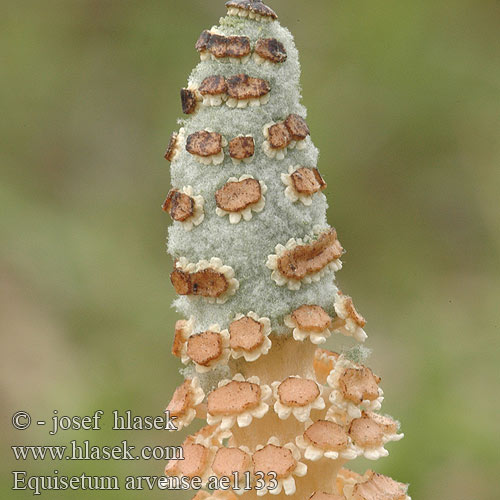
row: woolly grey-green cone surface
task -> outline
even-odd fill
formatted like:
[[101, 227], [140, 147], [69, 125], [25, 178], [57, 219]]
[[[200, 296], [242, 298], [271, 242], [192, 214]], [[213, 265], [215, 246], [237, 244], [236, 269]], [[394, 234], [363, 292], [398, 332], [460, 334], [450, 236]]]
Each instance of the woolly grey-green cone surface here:
[[[184, 442], [185, 460], [168, 463], [167, 476], [200, 476], [205, 488], [218, 490], [208, 477], [269, 470], [266, 464], [279, 469], [275, 487], [244, 492], [245, 499], [272, 493], [279, 498], [354, 499], [408, 499], [406, 485], [369, 471], [363, 477], [342, 468], [345, 462], [361, 456], [374, 460], [386, 455], [385, 443], [401, 439], [398, 422], [377, 413], [383, 399], [378, 377], [361, 364], [368, 349], [357, 347], [340, 354], [315, 348], [332, 336], [365, 342], [364, 318], [357, 312], [350, 297], [342, 294], [335, 285], [335, 273], [341, 269], [342, 249], [335, 230], [326, 222], [327, 201], [322, 191], [326, 185], [317, 168], [318, 152], [310, 137], [300, 91], [300, 65], [292, 34], [280, 25], [274, 12], [260, 1], [238, 0], [227, 2], [228, 13], [217, 26], [203, 32], [195, 45], [201, 59], [181, 92], [182, 108], [187, 117], [179, 121], [180, 130], [173, 134], [165, 156], [171, 163], [172, 188], [162, 208], [175, 220], [169, 229], [168, 250], [175, 262], [171, 280], [179, 296], [174, 307], [185, 319], [177, 322], [172, 352], [186, 365], [186, 382], [177, 389], [167, 409], [183, 429], [199, 416], [210, 425]], [[201, 498], [233, 498], [231, 492], [200, 493]]]

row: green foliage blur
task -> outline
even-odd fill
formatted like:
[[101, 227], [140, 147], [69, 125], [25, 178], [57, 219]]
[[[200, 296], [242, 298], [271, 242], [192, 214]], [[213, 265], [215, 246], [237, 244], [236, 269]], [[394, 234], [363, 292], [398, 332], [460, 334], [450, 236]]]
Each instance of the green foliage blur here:
[[[89, 439], [94, 444], [177, 444], [183, 437], [159, 431], [122, 433], [109, 429], [110, 411], [131, 409], [137, 415], [160, 415], [180, 381], [179, 364], [169, 353], [176, 314], [170, 306], [174, 296], [169, 280], [171, 264], [164, 250], [168, 218], [159, 208], [169, 188], [168, 163], [161, 157], [181, 111], [178, 93], [198, 59], [193, 44], [202, 30], [212, 26], [224, 12], [223, 0], [0, 0], [0, 291], [2, 447], [2, 498], [33, 498], [31, 491], [12, 492], [12, 469], [45, 476], [57, 469], [61, 474], [162, 475], [162, 461], [66, 462], [17, 462], [12, 459], [11, 445], [67, 443], [71, 439]], [[497, 499], [500, 437], [498, 430], [499, 402], [500, 192], [500, 2], [492, 0], [417, 1], [403, 0], [316, 0], [312, 2], [268, 1], [293, 33], [301, 54], [303, 94], [313, 139], [321, 151], [320, 170], [328, 182], [329, 218], [348, 252], [338, 278], [343, 291], [354, 296], [359, 309], [368, 319], [369, 347], [374, 350], [369, 364], [382, 376], [386, 398], [384, 410], [400, 419], [407, 439], [389, 446], [391, 456], [376, 463], [357, 463], [357, 471], [369, 466], [410, 484], [414, 500]], [[14, 431], [9, 418], [18, 409], [29, 410], [35, 419], [50, 419], [54, 409], [65, 415], [87, 415], [100, 408], [108, 412], [102, 431], [49, 436], [48, 429], [34, 425], [28, 431]], [[46, 492], [41, 498], [190, 498], [189, 493], [109, 491], [105, 492]]]

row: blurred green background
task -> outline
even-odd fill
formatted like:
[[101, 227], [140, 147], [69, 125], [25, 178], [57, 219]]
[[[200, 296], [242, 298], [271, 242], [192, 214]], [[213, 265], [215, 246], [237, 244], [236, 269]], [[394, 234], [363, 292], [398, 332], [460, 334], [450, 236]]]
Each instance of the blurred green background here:
[[[329, 216], [348, 252], [338, 281], [369, 320], [369, 346], [375, 351], [369, 363], [382, 377], [386, 396], [385, 411], [400, 417], [407, 439], [390, 447], [391, 457], [367, 465], [411, 484], [412, 498], [429, 500], [498, 499], [499, 429], [500, 171], [500, 5], [499, 1], [322, 0], [303, 2], [269, 1], [293, 33], [301, 53], [303, 94], [314, 141], [321, 150], [320, 169], [328, 182]], [[11, 470], [26, 470], [28, 474], [75, 473], [161, 475], [162, 462], [15, 463], [9, 447], [14, 444], [50, 444], [88, 438], [95, 444], [117, 443], [126, 438], [137, 444], [176, 444], [182, 438], [160, 432], [116, 433], [106, 428], [99, 432], [48, 437], [46, 427], [14, 432], [9, 418], [18, 408], [30, 411], [35, 419], [50, 419], [54, 408], [67, 415], [90, 414], [96, 410], [129, 409], [140, 415], [160, 415], [180, 379], [178, 362], [169, 356], [175, 314], [170, 306], [173, 296], [164, 240], [169, 219], [159, 208], [169, 188], [168, 166], [161, 156], [181, 113], [178, 93], [198, 59], [193, 44], [202, 30], [213, 25], [224, 12], [223, 0], [0, 0], [0, 170], [0, 291], [2, 447], [2, 498], [29, 498], [31, 493], [11, 493]], [[97, 498], [190, 498], [173, 492], [125, 492], [94, 493]], [[46, 498], [75, 498], [93, 494], [69, 491], [45, 493]]]

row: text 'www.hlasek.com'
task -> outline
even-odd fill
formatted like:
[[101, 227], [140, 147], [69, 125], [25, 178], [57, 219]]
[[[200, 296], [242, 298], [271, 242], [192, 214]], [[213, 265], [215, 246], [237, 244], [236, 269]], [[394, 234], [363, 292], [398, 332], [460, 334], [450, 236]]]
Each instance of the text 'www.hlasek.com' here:
[[[134, 490], [147, 492], [154, 490], [198, 490], [202, 489], [239, 492], [253, 490], [266, 490], [270, 492], [278, 486], [275, 473], [258, 471], [241, 473], [235, 472], [230, 476], [208, 475], [201, 476], [195, 475], [158, 476], [152, 475], [96, 475], [80, 471], [67, 473], [62, 470], [65, 463], [78, 462], [83, 464], [92, 461], [101, 461], [105, 463], [111, 461], [162, 461], [166, 464], [185, 460], [183, 446], [147, 445], [136, 446], [123, 439], [113, 445], [105, 445], [85, 439], [72, 439], [63, 444], [15, 444], [11, 446], [13, 458], [24, 466], [12, 471], [12, 488], [14, 492], [28, 491], [35, 495], [41, 495], [45, 492], [62, 492], [73, 490], [102, 492], [116, 490]], [[102, 429], [105, 420], [113, 431], [159, 431], [176, 432], [175, 417], [171, 417], [168, 412], [158, 416], [143, 416], [135, 415], [130, 411], [120, 412], [115, 409], [107, 419], [103, 410], [96, 410], [92, 415], [82, 416], [72, 416], [60, 415], [55, 409], [50, 420], [34, 420], [28, 411], [18, 411], [12, 415], [12, 425], [16, 430], [25, 432], [36, 426], [49, 429], [48, 434], [52, 439], [65, 433], [98, 431]], [[26, 465], [37, 469], [36, 465], [49, 461], [55, 466], [49, 474], [36, 474], [28, 472]], [[154, 465], [148, 469], [158, 470]], [[165, 469], [165, 464], [158, 468]]]

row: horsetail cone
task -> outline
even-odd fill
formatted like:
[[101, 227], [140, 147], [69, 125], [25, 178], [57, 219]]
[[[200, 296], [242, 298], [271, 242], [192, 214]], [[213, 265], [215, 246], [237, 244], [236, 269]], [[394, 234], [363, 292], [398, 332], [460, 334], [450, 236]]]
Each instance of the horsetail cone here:
[[[235, 499], [235, 493], [248, 500], [264, 496], [302, 500], [408, 500], [406, 485], [369, 470], [362, 476], [346, 469], [347, 462], [362, 456], [372, 460], [388, 455], [385, 445], [402, 437], [397, 421], [380, 413], [383, 396], [379, 377], [364, 364], [365, 321], [349, 296], [342, 293], [335, 284], [335, 273], [341, 270], [344, 250], [335, 229], [326, 222], [325, 182], [317, 165], [318, 151], [312, 141], [304, 107], [300, 104], [300, 66], [292, 35], [280, 25], [274, 10], [259, 1], [235, 0], [227, 2], [228, 15], [220, 19], [220, 24], [202, 32], [194, 46], [201, 59], [180, 94], [184, 115], [180, 129], [172, 134], [165, 157], [171, 164], [172, 187], [162, 208], [174, 219], [169, 229], [168, 250], [175, 261], [170, 280], [179, 296], [174, 305], [183, 318], [176, 323], [172, 352], [185, 366], [185, 381], [175, 392], [167, 408], [180, 430], [199, 418], [206, 426], [183, 442], [184, 460], [170, 461], [165, 470], [167, 476], [201, 477], [204, 490], [196, 493], [195, 499]], [[214, 478], [231, 477], [231, 490], [214, 492]], [[339, 353], [318, 347], [326, 342], [337, 342]]]

